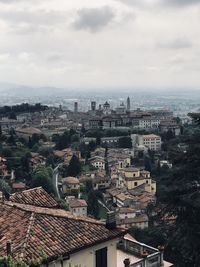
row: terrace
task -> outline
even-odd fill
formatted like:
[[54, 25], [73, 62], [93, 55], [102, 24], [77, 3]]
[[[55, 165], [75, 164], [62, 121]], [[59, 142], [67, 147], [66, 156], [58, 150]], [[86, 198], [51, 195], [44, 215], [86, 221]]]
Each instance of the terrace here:
[[127, 237], [125, 237], [120, 240], [117, 246], [117, 255], [118, 261], [117, 259], [118, 264], [117, 267], [121, 267], [121, 263], [124, 262], [124, 266], [127, 267], [161, 267], [159, 266], [168, 267], [172, 266], [174, 265], [163, 260], [163, 254], [164, 250], [163, 247], [160, 247], [160, 250], [154, 248], [139, 242], [131, 238]]

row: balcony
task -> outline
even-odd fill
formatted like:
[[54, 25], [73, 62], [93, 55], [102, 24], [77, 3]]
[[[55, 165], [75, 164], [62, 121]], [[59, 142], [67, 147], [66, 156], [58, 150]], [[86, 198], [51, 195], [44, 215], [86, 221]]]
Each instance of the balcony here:
[[173, 266], [173, 265], [167, 262], [163, 261], [163, 252], [160, 252], [159, 250], [149, 246], [141, 243], [134, 240], [128, 240], [130, 239], [122, 238], [117, 245], [117, 254], [118, 260], [117, 259], [118, 264], [117, 267], [121, 267], [122, 265], [121, 264], [125, 259], [129, 259], [131, 264], [127, 266], [129, 267], [161, 267], [159, 266], [168, 267]]

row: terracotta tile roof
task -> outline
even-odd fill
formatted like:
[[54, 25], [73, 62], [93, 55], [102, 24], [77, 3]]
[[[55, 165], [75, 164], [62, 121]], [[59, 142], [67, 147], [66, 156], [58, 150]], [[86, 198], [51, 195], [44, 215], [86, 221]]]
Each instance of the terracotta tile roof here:
[[124, 224], [128, 224], [141, 223], [148, 222], [148, 218], [147, 215], [143, 214], [144, 215], [139, 215], [133, 218], [118, 219], [117, 222], [118, 225]]
[[83, 207], [87, 207], [88, 206], [86, 201], [83, 199], [72, 199], [70, 200], [69, 201], [69, 206], [72, 208]]
[[20, 192], [15, 193], [11, 195], [9, 200], [13, 202], [24, 204], [27, 204], [42, 207], [49, 207], [49, 208], [58, 206], [58, 204], [42, 187], [39, 187], [35, 188], [27, 190]]
[[18, 128], [17, 127], [16, 132], [24, 134], [32, 134], [30, 135], [35, 134], [41, 134], [42, 133], [41, 130], [38, 129], [33, 127], [26, 127], [24, 128]]
[[26, 188], [26, 184], [21, 182], [17, 183], [18, 182], [12, 184], [12, 186], [13, 189], [25, 189]]
[[135, 213], [135, 209], [127, 207], [121, 207], [120, 209], [119, 207], [118, 213], [123, 213], [121, 214], [126, 213]]
[[79, 179], [75, 177], [66, 177], [62, 179], [62, 183], [73, 184], [79, 184]]
[[151, 134], [147, 135], [143, 135], [144, 138], [160, 138], [160, 136], [154, 134]]
[[109, 230], [101, 223], [92, 219], [73, 215], [74, 214], [61, 210], [35, 207], [30, 205], [16, 204], [10, 202], [5, 204], [0, 204], [0, 255], [2, 256], [6, 255], [6, 244], [9, 239], [12, 243], [12, 253], [14, 258], [20, 257], [26, 260], [36, 258], [45, 258], [50, 261], [54, 260], [61, 256], [65, 256], [86, 248], [118, 237], [124, 235], [124, 231], [117, 229], [113, 230]]

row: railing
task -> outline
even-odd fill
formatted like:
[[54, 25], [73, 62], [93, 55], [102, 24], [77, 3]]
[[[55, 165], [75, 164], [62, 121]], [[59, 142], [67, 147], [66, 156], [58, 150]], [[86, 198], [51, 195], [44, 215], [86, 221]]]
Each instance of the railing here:
[[[161, 255], [159, 251], [158, 250], [154, 248], [138, 242], [136, 241], [131, 241], [126, 239], [122, 239], [117, 245], [117, 249], [121, 250], [126, 253], [131, 254], [137, 257], [138, 257], [138, 261], [136, 261], [128, 266], [131, 267], [159, 267], [161, 262]], [[146, 257], [144, 257], [144, 252], [146, 255]]]

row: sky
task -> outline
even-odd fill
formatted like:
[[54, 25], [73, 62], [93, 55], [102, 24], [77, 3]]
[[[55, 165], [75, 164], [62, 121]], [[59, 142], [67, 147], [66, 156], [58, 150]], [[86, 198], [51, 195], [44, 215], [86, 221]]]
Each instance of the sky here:
[[0, 0], [0, 82], [5, 82], [33, 86], [50, 86], [68, 88], [114, 88], [118, 89], [129, 88], [187, 88], [200, 89], [200, 75], [200, 0], [60, 0]]

